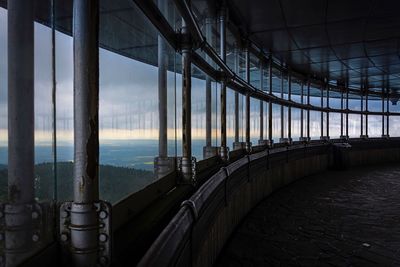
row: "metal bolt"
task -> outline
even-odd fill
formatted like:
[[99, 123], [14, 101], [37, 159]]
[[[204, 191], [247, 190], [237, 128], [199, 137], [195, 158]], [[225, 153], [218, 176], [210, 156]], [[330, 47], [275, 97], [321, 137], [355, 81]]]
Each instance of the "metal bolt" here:
[[68, 212], [64, 211], [62, 211], [61, 214], [61, 218], [67, 218], [68, 216]]
[[60, 235], [62, 236], [60, 238], [62, 242], [64, 242], [68, 241], [68, 235], [64, 233]]
[[33, 211], [32, 214], [32, 219], [36, 219], [39, 218], [39, 213], [37, 211]]
[[39, 241], [39, 235], [37, 234], [33, 234], [32, 238], [33, 242], [35, 242]]
[[106, 211], [100, 211], [99, 216], [102, 220], [103, 219], [107, 218], [108, 215]]
[[100, 234], [99, 237], [100, 242], [106, 242], [108, 238], [106, 234]]
[[99, 261], [102, 265], [106, 265], [108, 261], [107, 257], [103, 256], [101, 257], [100, 257]]

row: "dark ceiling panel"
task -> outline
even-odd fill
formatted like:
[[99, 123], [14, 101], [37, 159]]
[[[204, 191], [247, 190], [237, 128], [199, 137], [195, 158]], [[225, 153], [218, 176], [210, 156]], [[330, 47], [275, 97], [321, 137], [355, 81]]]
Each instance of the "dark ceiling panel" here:
[[259, 1], [227, 0], [236, 8], [233, 12], [239, 14], [250, 33], [250, 38], [257, 42], [266, 51], [272, 51], [274, 57], [280, 59], [295, 70], [302, 73], [342, 80], [349, 79], [358, 89], [365, 76], [370, 76], [369, 82], [375, 86], [389, 78], [391, 86], [400, 90], [400, 14], [400, 0], [394, 0], [277, 0]]

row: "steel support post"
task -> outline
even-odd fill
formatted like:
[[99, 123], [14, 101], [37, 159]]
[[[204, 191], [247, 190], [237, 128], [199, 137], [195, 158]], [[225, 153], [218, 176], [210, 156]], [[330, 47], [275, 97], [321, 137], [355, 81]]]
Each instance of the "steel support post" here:
[[368, 93], [369, 93], [368, 86], [368, 82], [366, 88], [366, 93], [365, 102], [366, 100], [365, 107], [365, 112], [366, 110], [365, 119], [365, 138], [368, 138], [369, 137], [368, 132], [368, 111], [369, 113], [368, 102], [369, 98]]
[[[167, 88], [167, 81], [168, 59], [168, 54], [166, 42], [160, 33], [158, 36], [158, 101], [159, 123], [159, 155], [155, 159], [154, 166], [156, 175], [159, 178], [163, 177], [169, 173], [174, 170], [175, 163], [173, 159], [168, 157], [168, 142], [167, 131], [168, 133], [167, 102], [168, 95]], [[168, 7], [167, 2], [162, 0], [158, 0], [158, 7], [167, 17]]]
[[182, 176], [182, 182], [192, 184], [195, 182], [195, 158], [192, 157], [192, 150], [191, 121], [191, 51], [192, 43], [187, 26], [186, 27], [186, 22], [182, 18], [182, 28], [181, 32], [182, 36], [182, 158], [179, 164], [179, 168], [181, 172]]
[[[284, 130], [285, 126], [284, 121], [284, 106], [282, 105], [280, 105], [280, 139], [280, 143], [286, 143], [288, 139], [284, 138]], [[284, 99], [284, 74], [282, 70], [281, 71], [281, 86], [280, 95], [281, 99]]]
[[[260, 100], [260, 135], [259, 144], [262, 145], [266, 144], [264, 141], [264, 104], [263, 100]], [[263, 66], [264, 68], [262, 59], [261, 61], [260, 59], [259, 72], [260, 70], [260, 90], [265, 91], [263, 90], [264, 84], [264, 78], [263, 71], [264, 73]]]
[[[221, 99], [220, 97], [221, 105], [221, 146], [219, 150], [219, 155], [223, 161], [227, 161], [229, 158], [229, 153], [227, 145], [227, 135], [226, 104], [226, 79], [227, 78], [223, 77], [221, 83]], [[223, 62], [226, 62], [226, 12], [225, 7], [221, 7], [219, 18], [220, 22], [220, 56]]]
[[[307, 140], [309, 143], [310, 139], [310, 110], [308, 107], [307, 112]], [[309, 108], [310, 104], [310, 87], [311, 85], [309, 80], [308, 79], [307, 90], [307, 105]]]
[[348, 138], [349, 140], [349, 130], [348, 132], [349, 128], [348, 126], [349, 118], [349, 91], [348, 84], [347, 82], [346, 91], [346, 129], [345, 127], [346, 131], [345, 130], [346, 134], [345, 136], [347, 141]]
[[389, 102], [390, 98], [389, 87], [387, 87], [386, 90], [386, 138], [389, 138], [390, 137], [389, 126], [390, 128], [389, 122], [390, 124], [389, 115]]
[[386, 136], [385, 133], [385, 114], [384, 116], [385, 108], [385, 100], [384, 96], [385, 90], [384, 92], [384, 87], [382, 87], [382, 93], [381, 104], [382, 120], [381, 127], [382, 125], [382, 132], [381, 137], [385, 137]]
[[327, 83], [326, 89], [327, 97], [327, 101], [326, 99], [328, 111], [326, 113], [326, 139], [330, 140], [330, 130], [329, 132], [330, 124], [330, 114], [329, 110], [330, 106], [330, 90], [329, 83]]
[[340, 135], [340, 139], [346, 139], [344, 135], [344, 111], [345, 113], [344, 108], [344, 88], [341, 88], [341, 102], [340, 106], [341, 110], [341, 120], [340, 124], [341, 122]]
[[360, 92], [361, 90], [360, 99], [360, 107], [361, 111], [360, 120], [361, 118], [360, 125], [360, 138], [364, 138], [364, 113], [363, 115], [364, 109], [364, 89], [361, 85]]
[[[252, 145], [250, 141], [250, 94], [248, 93], [246, 93], [246, 121], [245, 119], [246, 125], [246, 132], [245, 136], [246, 138], [246, 142], [245, 147], [247, 152], [251, 152], [252, 148]], [[248, 47], [246, 47], [246, 52], [245, 50], [246, 58], [246, 82], [249, 83], [250, 83], [250, 56]]]
[[[300, 136], [299, 140], [302, 141], [304, 141], [304, 110], [305, 109], [301, 108], [300, 112]], [[305, 83], [301, 82], [301, 103], [303, 106], [304, 102], [304, 84]]]
[[111, 230], [110, 219], [111, 205], [105, 202], [99, 201], [99, 139], [98, 135], [99, 87], [99, 2], [95, 0], [74, 0], [73, 5], [73, 30], [74, 74], [74, 201], [63, 203], [60, 208], [60, 239], [72, 261], [73, 266], [95, 266], [99, 264], [104, 266], [109, 264], [111, 260]]
[[[320, 139], [323, 140], [324, 138], [324, 113], [322, 110], [320, 113], [320, 128], [321, 134]], [[321, 85], [320, 90], [321, 94], [320, 95], [320, 105], [322, 109], [324, 107], [323, 98], [323, 93], [324, 95], [323, 89], [323, 85]]]
[[[291, 106], [289, 106], [288, 109], [288, 137], [287, 141], [290, 145], [292, 143], [291, 132], [292, 128], [291, 130], [292, 113]], [[288, 100], [291, 101], [291, 73], [289, 70], [288, 75]]]
[[[4, 240], [4, 251], [0, 248], [0, 265], [9, 266], [18, 266], [25, 258], [33, 246], [32, 237], [33, 232], [32, 225], [32, 207], [34, 202], [34, 85], [34, 1], [15, 0], [8, 2], [8, 119], [8, 203], [0, 206], [0, 222], [6, 225], [0, 225], [0, 231], [5, 230], [5, 233], [0, 232], [0, 242]], [[5, 217], [3, 222], [3, 213]]]
[[[211, 77], [207, 75], [206, 78], [206, 145], [203, 149], [203, 154], [204, 158], [208, 158], [216, 156], [217, 152], [216, 148], [212, 146], [212, 90], [211, 85], [212, 87], [212, 82]], [[212, 37], [212, 18], [205, 18], [205, 32], [206, 40], [211, 43]], [[207, 54], [206, 54], [205, 58], [208, 63], [211, 63], [209, 58]]]
[[[269, 144], [268, 142], [269, 147], [272, 147], [273, 145], [273, 112], [272, 105], [273, 105], [271, 101], [269, 101], [268, 104], [268, 134]], [[273, 62], [271, 54], [269, 57], [269, 74], [268, 72], [269, 78], [269, 95], [272, 96], [273, 92], [273, 88], [272, 76], [273, 78], [272, 72], [272, 68]]]

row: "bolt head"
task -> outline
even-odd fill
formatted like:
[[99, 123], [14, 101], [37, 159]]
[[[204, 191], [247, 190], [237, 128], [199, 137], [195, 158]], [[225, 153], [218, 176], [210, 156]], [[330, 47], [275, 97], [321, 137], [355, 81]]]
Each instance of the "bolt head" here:
[[38, 242], [39, 240], [39, 235], [37, 234], [33, 234], [32, 237], [32, 241], [34, 242]]
[[37, 211], [33, 211], [32, 214], [32, 219], [38, 219], [39, 217], [39, 213]]
[[60, 238], [62, 242], [64, 242], [68, 241], [68, 235], [64, 233], [62, 234], [61, 234]]
[[106, 234], [100, 234], [99, 237], [100, 242], [106, 242], [108, 238]]
[[68, 216], [68, 212], [64, 211], [62, 211], [61, 214], [61, 218], [67, 218]]
[[100, 211], [99, 216], [102, 220], [103, 219], [107, 218], [108, 215], [106, 211]]

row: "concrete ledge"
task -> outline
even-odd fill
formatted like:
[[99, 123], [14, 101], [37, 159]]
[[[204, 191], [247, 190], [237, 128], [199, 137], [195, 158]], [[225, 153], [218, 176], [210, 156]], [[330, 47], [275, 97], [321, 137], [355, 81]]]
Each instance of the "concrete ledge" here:
[[[300, 178], [323, 171], [334, 166], [335, 162], [333, 144], [329, 143], [321, 144], [300, 145], [267, 150], [244, 157], [222, 168], [200, 187], [189, 200], [190, 205], [184, 205], [173, 219], [160, 235], [142, 259], [138, 266], [164, 266], [168, 265], [181, 266], [212, 266], [225, 243], [234, 229], [246, 215], [257, 203], [276, 190]], [[378, 164], [383, 162], [400, 160], [400, 140], [370, 140], [351, 141], [351, 147], [347, 148], [349, 165]]]

